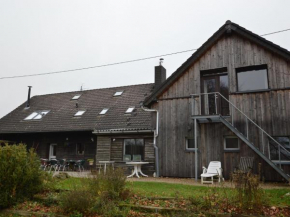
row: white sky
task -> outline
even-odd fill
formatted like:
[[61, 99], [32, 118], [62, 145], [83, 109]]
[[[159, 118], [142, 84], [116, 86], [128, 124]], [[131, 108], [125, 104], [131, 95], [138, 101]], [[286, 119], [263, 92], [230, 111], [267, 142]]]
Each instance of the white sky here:
[[[199, 47], [203, 43], [228, 20], [232, 21], [258, 34], [262, 34], [290, 28], [290, 1], [250, 0], [237, 1], [229, 0], [194, 1], [144, 0], [119, 1], [101, 0], [88, 1], [84, 0], [77, 1], [73, 0], [25, 0], [0, 0], [0, 77], [48, 72], [92, 66], [175, 52]], [[0, 117], [4, 116], [25, 101], [27, 97], [27, 86], [32, 85], [32, 96], [36, 95], [79, 90], [81, 85], [86, 89], [92, 89], [154, 82], [154, 66], [158, 64], [160, 58], [156, 59], [114, 66], [60, 74], [34, 77], [0, 80]], [[174, 72], [192, 53], [188, 52], [164, 58], [164, 65], [167, 70], [167, 76]], [[290, 32], [267, 36], [267, 39], [285, 48], [290, 50]]]

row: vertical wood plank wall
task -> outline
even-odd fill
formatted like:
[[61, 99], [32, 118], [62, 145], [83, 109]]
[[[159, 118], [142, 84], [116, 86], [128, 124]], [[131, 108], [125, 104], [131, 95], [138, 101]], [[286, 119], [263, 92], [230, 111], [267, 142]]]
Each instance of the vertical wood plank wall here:
[[[276, 136], [290, 136], [290, 91], [284, 88], [290, 88], [290, 64], [286, 60], [255, 44], [234, 34], [232, 35], [223, 37], [214, 45], [165, 91], [158, 98], [158, 103], [153, 104], [152, 107], [158, 109], [160, 113], [159, 121], [159, 136], [157, 140], [157, 144], [160, 150], [160, 175], [165, 176], [194, 177], [194, 152], [185, 152], [185, 137], [193, 135], [193, 124], [190, 117], [191, 113], [191, 103], [190, 99], [176, 99], [166, 100], [166, 98], [182, 97], [201, 92], [200, 75], [200, 71], [204, 70], [227, 67], [229, 82], [230, 100], [271, 135]], [[200, 149], [199, 158], [199, 173], [200, 175], [202, 166], [207, 166], [210, 161], [215, 160], [221, 160], [227, 179], [230, 173], [238, 163], [240, 156], [255, 156], [255, 163], [259, 162], [263, 163], [264, 171], [264, 176], [268, 179], [276, 179], [275, 175], [271, 175], [274, 171], [265, 164], [243, 143], [239, 153], [225, 153], [223, 147], [223, 136], [232, 134], [226, 127], [221, 124], [200, 124], [200, 138], [198, 138], [198, 145]], [[236, 73], [235, 68], [263, 64], [267, 64], [268, 68], [268, 80], [271, 91], [259, 93], [248, 93], [241, 94], [237, 93]], [[261, 146], [259, 135], [256, 130], [252, 130], [250, 135], [254, 139], [257, 146]], [[237, 116], [235, 119], [243, 122], [242, 118]]]

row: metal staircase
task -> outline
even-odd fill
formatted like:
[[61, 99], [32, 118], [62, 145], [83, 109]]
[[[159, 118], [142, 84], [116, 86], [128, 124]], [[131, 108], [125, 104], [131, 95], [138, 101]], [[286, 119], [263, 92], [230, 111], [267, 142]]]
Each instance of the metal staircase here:
[[[285, 173], [282, 168], [281, 165], [284, 160], [290, 162], [290, 152], [282, 145], [257, 124], [225, 97], [218, 92], [214, 92], [210, 93], [192, 94], [191, 96], [192, 100], [192, 118], [201, 123], [214, 123], [218, 122], [222, 123], [227, 127], [238, 137], [245, 143], [257, 154], [263, 159], [284, 178], [289, 182], [290, 180], [290, 175]], [[221, 113], [223, 113], [220, 108], [221, 101], [228, 104], [227, 115]]]

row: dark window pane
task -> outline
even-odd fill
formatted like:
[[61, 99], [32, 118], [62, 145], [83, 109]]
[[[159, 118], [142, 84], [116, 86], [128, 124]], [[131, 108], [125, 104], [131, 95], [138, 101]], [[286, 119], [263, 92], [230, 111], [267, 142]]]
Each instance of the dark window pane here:
[[[286, 151], [282, 148], [280, 148], [281, 151], [280, 156], [281, 160], [290, 160], [290, 156], [289, 156], [288, 152], [290, 152], [290, 142], [289, 137], [273, 137], [276, 141], [282, 145], [287, 151]], [[272, 140], [270, 140], [270, 149], [271, 159], [274, 160], [279, 160], [279, 148], [278, 150], [279, 145], [277, 144]]]
[[77, 143], [77, 154], [79, 155], [83, 155], [84, 153], [84, 144], [80, 143]]
[[229, 138], [225, 138], [225, 149], [239, 149], [239, 142], [238, 138], [228, 137]]
[[[144, 140], [142, 139], [125, 139], [124, 141], [125, 155], [131, 155], [131, 159], [136, 159], [140, 158], [140, 155], [142, 160], [144, 159]], [[133, 155], [138, 156], [134, 158], [133, 157]]]
[[[208, 95], [204, 95], [204, 99], [205, 103], [204, 102], [205, 110], [205, 114], [209, 114], [210, 115], [215, 114], [215, 98], [214, 94], [210, 94]], [[208, 79], [204, 80], [204, 93], [207, 93], [216, 92], [216, 82], [215, 78], [211, 78], [213, 79]]]
[[[225, 97], [227, 99], [229, 99], [229, 94], [228, 79], [228, 75], [224, 75], [219, 77], [220, 79], [220, 91], [221, 95]], [[221, 97], [220, 99], [221, 109], [221, 114], [224, 116], [229, 115], [229, 103], [225, 99]]]
[[195, 148], [194, 139], [187, 139], [187, 149], [191, 149]]
[[57, 151], [56, 153], [57, 146], [55, 145], [53, 145], [53, 156], [56, 156]]
[[257, 90], [268, 89], [268, 82], [267, 73], [267, 69], [258, 69], [260, 70], [242, 71], [237, 73], [238, 87], [238, 91], [244, 91]]

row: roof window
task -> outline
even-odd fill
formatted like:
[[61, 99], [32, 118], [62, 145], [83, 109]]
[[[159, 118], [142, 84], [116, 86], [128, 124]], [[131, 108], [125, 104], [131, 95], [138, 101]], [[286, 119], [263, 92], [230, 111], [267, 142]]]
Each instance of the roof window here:
[[105, 108], [98, 114], [102, 115], [106, 114], [109, 109], [107, 108]]
[[74, 116], [76, 117], [81, 116], [86, 112], [82, 110], [80, 111], [78, 111]]
[[50, 112], [46, 110], [42, 110], [44, 111], [36, 111], [31, 114], [24, 119], [25, 120], [37, 120], [41, 119], [48, 113]]
[[121, 96], [122, 95], [124, 91], [119, 91], [115, 92], [116, 93], [112, 96]]
[[72, 99], [72, 100], [76, 100], [80, 98], [81, 94], [79, 94], [75, 95]]
[[125, 113], [132, 113], [134, 111], [135, 107], [129, 107], [126, 111]]

